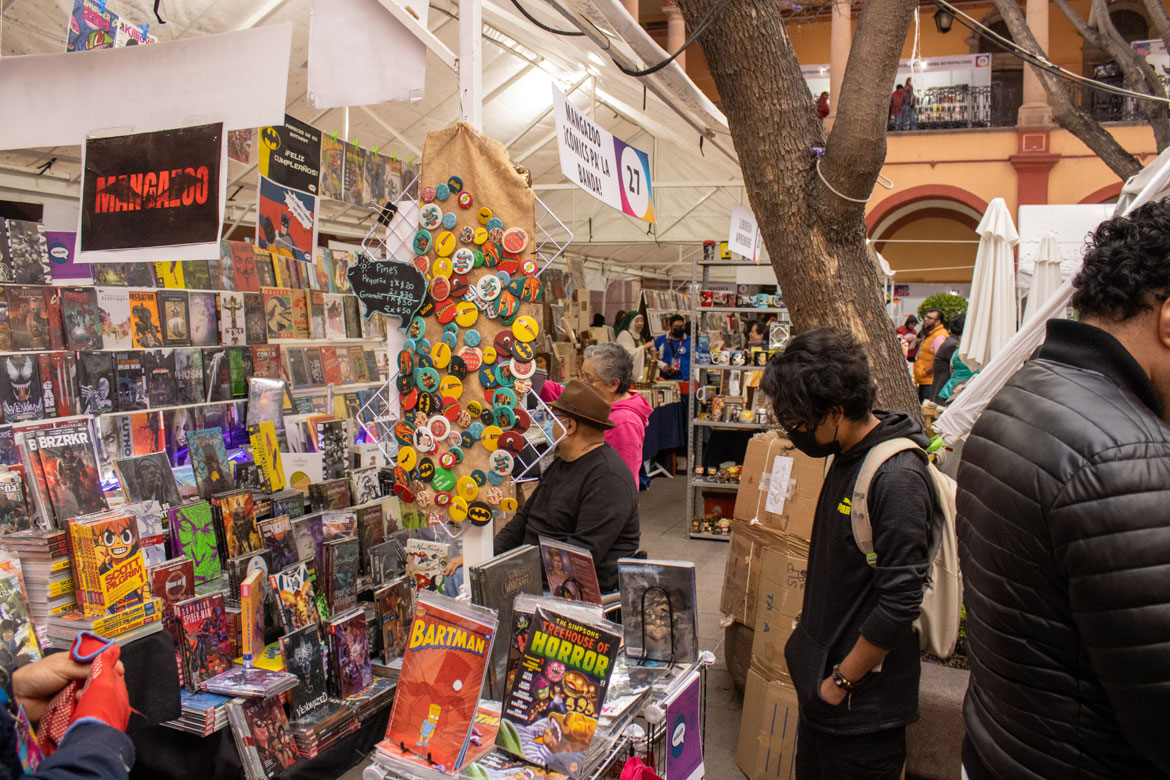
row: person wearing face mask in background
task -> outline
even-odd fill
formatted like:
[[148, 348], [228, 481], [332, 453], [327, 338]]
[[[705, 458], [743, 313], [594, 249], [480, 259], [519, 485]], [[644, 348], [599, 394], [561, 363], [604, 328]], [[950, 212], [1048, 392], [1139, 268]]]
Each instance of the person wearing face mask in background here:
[[781, 428], [795, 447], [812, 458], [835, 456], [822, 486], [814, 516], [805, 594], [800, 620], [784, 650], [799, 702], [799, 728], [795, 768], [797, 779], [854, 777], [898, 779], [906, 757], [905, 726], [917, 720], [920, 667], [919, 639], [911, 624], [917, 619], [930, 566], [932, 513], [938, 510], [926, 461], [912, 450], [895, 454], [879, 466], [870, 484], [868, 503], [876, 561], [871, 567], [852, 536], [851, 503], [857, 476], [869, 450], [880, 443], [903, 436], [924, 447], [930, 443], [917, 422], [903, 412], [873, 411], [876, 390], [864, 352], [853, 336], [825, 327], [799, 335], [767, 364], [760, 386], [771, 401]]
[[613, 427], [610, 417], [610, 405], [598, 392], [582, 381], [574, 379], [565, 384], [563, 392], [549, 405], [566, 432], [556, 446], [556, 457], [542, 476], [533, 494], [494, 539], [494, 554], [499, 555], [523, 544], [537, 545], [540, 535], [589, 548], [593, 556], [602, 592], [617, 591], [617, 559], [637, 554], [640, 538], [637, 487], [620, 455], [605, 440], [606, 431]]
[[690, 369], [690, 338], [686, 330], [684, 316], [674, 313], [669, 320], [669, 329], [667, 333], [656, 338], [654, 343], [659, 355], [659, 374], [662, 379], [689, 381]]

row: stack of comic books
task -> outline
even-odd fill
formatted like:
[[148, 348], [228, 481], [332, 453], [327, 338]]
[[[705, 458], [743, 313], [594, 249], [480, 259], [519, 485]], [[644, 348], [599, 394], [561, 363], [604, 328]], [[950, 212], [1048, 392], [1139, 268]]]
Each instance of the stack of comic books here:
[[301, 758], [313, 758], [332, 747], [339, 741], [357, 729], [360, 723], [353, 706], [332, 700], [290, 724], [294, 742]]
[[437, 594], [424, 592], [419, 594], [386, 737], [376, 748], [380, 756], [391, 763], [400, 761], [408, 765], [428, 765], [453, 774], [465, 764], [472, 737], [472, 730], [496, 632], [496, 614], [491, 610], [466, 604]]
[[381, 655], [376, 664], [372, 661], [372, 669], [375, 674], [386, 677], [395, 676], [401, 667], [414, 610], [413, 598], [414, 594], [407, 577], [401, 577], [378, 588], [373, 592], [375, 611], [378, 629], [381, 639]]
[[142, 603], [147, 595], [146, 574], [144, 557], [141, 549], [137, 519], [134, 514], [119, 510], [108, 511], [76, 517], [69, 521], [77, 602], [87, 616], [102, 617]]
[[180, 689], [181, 716], [177, 719], [163, 722], [166, 727], [206, 737], [224, 728], [228, 724], [226, 705], [231, 701], [230, 697], [205, 692], [199, 693], [191, 693], [184, 689]]
[[299, 684], [296, 675], [283, 672], [277, 672], [256, 668], [243, 667], [230, 669], [204, 681], [201, 686], [206, 691], [224, 696], [246, 698], [263, 698], [276, 695], [294, 688]]
[[247, 780], [269, 780], [297, 762], [297, 751], [280, 697], [271, 697], [262, 699], [234, 699], [227, 704], [228, 717]]
[[44, 531], [34, 530], [11, 535], [0, 538], [0, 546], [19, 558], [32, 618], [42, 644], [48, 641], [47, 627], [49, 619], [64, 613], [76, 606], [75, 587], [67, 533], [61, 530]]
[[91, 420], [64, 424], [55, 428], [21, 432], [17, 442], [30, 491], [35, 498], [33, 503], [42, 528], [64, 527], [70, 519], [107, 509], [108, 505], [101, 490]]
[[359, 692], [346, 698], [346, 703], [355, 709], [357, 720], [363, 722], [392, 703], [396, 687], [396, 681], [387, 678], [375, 677], [371, 685]]
[[89, 631], [124, 645], [164, 629], [162, 621], [164, 615], [161, 600], [149, 597], [143, 602], [102, 617], [87, 615], [78, 608], [72, 608], [48, 619], [47, 631], [50, 645], [57, 648], [69, 648], [79, 631]]

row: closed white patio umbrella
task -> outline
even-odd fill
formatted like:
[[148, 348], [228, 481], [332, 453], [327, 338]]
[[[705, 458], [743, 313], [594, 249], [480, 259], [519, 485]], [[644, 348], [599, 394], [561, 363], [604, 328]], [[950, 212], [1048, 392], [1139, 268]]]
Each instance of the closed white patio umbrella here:
[[994, 198], [975, 232], [981, 236], [976, 258], [972, 288], [962, 340], [959, 349], [960, 359], [974, 371], [982, 370], [1015, 334], [1017, 323], [1017, 307], [1013, 248], [1018, 242], [1018, 234], [1003, 198]]
[[1061, 262], [1059, 245], [1054, 234], [1049, 234], [1042, 239], [1035, 262], [1025, 310], [1021, 322], [1025, 323], [1054, 295], [1061, 285]]

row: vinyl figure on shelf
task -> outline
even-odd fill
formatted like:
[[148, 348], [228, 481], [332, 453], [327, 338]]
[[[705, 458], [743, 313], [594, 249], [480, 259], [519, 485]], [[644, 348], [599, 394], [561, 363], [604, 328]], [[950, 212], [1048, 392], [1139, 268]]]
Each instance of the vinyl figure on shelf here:
[[423, 723], [420, 729], [420, 735], [419, 740], [414, 744], [421, 747], [426, 748], [435, 732], [442, 709], [440, 705], [436, 704], [431, 704], [427, 718]]

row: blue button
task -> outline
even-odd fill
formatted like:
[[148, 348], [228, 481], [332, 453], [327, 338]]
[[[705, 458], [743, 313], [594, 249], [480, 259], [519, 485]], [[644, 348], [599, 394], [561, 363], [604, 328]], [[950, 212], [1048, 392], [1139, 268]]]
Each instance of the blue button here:
[[440, 183], [435, 187], [436, 197], [439, 201], [446, 201], [450, 195], [450, 189], [447, 183]]

